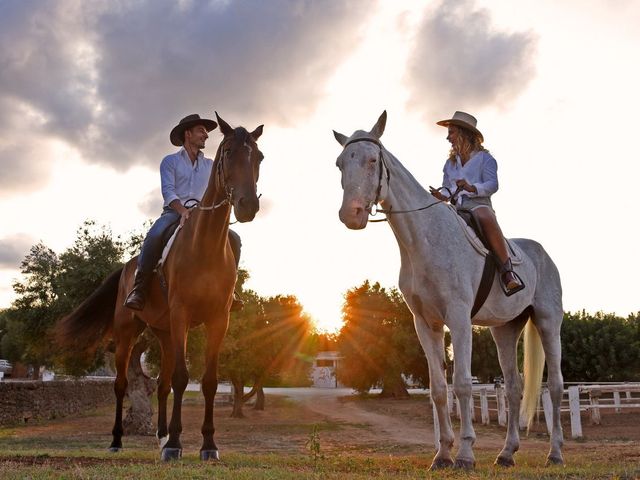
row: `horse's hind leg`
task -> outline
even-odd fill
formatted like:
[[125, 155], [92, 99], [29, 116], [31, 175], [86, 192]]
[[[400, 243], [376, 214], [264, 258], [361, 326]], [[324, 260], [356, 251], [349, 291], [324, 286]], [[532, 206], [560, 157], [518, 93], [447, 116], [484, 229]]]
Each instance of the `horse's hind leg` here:
[[217, 376], [217, 367], [219, 351], [226, 329], [228, 319], [215, 319], [220, 321], [214, 321], [207, 325], [207, 334], [206, 365], [205, 372], [202, 379], [202, 389], [205, 400], [205, 413], [201, 431], [203, 438], [203, 443], [200, 452], [200, 456], [201, 460], [219, 460], [219, 452], [214, 440], [214, 434], [215, 430], [213, 417], [214, 401], [217, 390], [218, 383]]
[[512, 456], [519, 448], [519, 416], [522, 386], [517, 366], [517, 344], [523, 328], [528, 318], [528, 313], [524, 313], [512, 321], [504, 325], [490, 328], [496, 345], [500, 364], [504, 377], [509, 411], [507, 433], [504, 446], [495, 461], [495, 465], [508, 466], [516, 465]]
[[[115, 324], [120, 328], [114, 328], [114, 339], [116, 350], [115, 354], [116, 376], [114, 384], [114, 390], [116, 397], [116, 409], [115, 420], [112, 432], [113, 438], [109, 450], [113, 452], [118, 452], [122, 447], [122, 438], [124, 431], [122, 421], [123, 407], [123, 403], [128, 383], [127, 376], [128, 366], [132, 349], [137, 338], [144, 329], [146, 325], [135, 317], [135, 316], [125, 311], [115, 314], [120, 315], [123, 321], [116, 319]], [[127, 315], [131, 319], [126, 319]]]
[[550, 451], [547, 457], [547, 464], [563, 464], [562, 448], [563, 444], [563, 434], [560, 411], [564, 388], [561, 367], [561, 345], [560, 332], [563, 313], [561, 308], [552, 309], [541, 307], [535, 307], [535, 324], [540, 334], [545, 354], [547, 369], [547, 385], [552, 403], [552, 426]]

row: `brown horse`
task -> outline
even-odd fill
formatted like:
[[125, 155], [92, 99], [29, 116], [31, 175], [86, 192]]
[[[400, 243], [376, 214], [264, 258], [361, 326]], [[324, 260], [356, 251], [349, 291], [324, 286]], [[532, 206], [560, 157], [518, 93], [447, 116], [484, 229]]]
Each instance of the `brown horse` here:
[[[156, 277], [152, 283], [144, 310], [135, 312], [123, 306], [127, 292], [131, 290], [137, 262], [134, 257], [121, 269], [111, 274], [103, 284], [73, 312], [61, 320], [58, 326], [58, 338], [69, 347], [91, 351], [111, 332], [115, 345], [115, 359], [117, 374], [114, 388], [117, 400], [111, 452], [122, 449], [122, 412], [127, 383], [126, 373], [132, 349], [138, 337], [148, 325], [159, 341], [162, 353], [158, 387], [158, 437], [162, 449], [160, 458], [167, 460], [180, 458], [182, 453], [180, 435], [182, 430], [181, 401], [189, 379], [185, 356], [188, 329], [204, 323], [207, 337], [205, 374], [202, 379], [202, 389], [205, 399], [205, 413], [202, 429], [203, 441], [200, 453], [201, 460], [219, 459], [218, 450], [214, 440], [213, 404], [217, 388], [217, 366], [219, 350], [227, 328], [236, 278], [236, 264], [228, 238], [229, 219], [232, 207], [238, 222], [252, 221], [259, 209], [257, 186], [260, 164], [263, 157], [256, 143], [263, 130], [262, 124], [251, 133], [242, 127], [232, 128], [216, 113], [217, 120], [224, 137], [218, 147], [207, 189], [199, 206], [195, 208], [176, 239], [163, 267], [168, 289], [164, 291]], [[173, 410], [170, 423], [167, 429], [167, 398], [172, 388], [174, 392]]]

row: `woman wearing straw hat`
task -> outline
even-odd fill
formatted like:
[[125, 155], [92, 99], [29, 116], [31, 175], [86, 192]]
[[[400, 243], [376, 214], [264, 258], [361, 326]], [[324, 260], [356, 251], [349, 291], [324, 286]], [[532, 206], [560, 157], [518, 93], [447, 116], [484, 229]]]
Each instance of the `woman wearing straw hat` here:
[[500, 263], [500, 276], [506, 295], [509, 296], [523, 289], [524, 285], [514, 273], [506, 242], [493, 210], [490, 197], [498, 190], [497, 165], [496, 160], [483, 146], [483, 134], [476, 128], [477, 122], [476, 118], [466, 112], [456, 111], [452, 118], [440, 121], [436, 124], [449, 128], [447, 138], [452, 146], [443, 170], [444, 175], [442, 189], [430, 188], [431, 194], [442, 201], [449, 201], [458, 208], [470, 211], [479, 224], [493, 251]]

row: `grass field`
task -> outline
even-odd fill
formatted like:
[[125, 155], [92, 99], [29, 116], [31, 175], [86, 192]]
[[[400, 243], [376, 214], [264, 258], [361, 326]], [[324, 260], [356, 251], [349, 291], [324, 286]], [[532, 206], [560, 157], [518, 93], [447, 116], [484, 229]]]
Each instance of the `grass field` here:
[[[185, 402], [185, 417], [183, 438], [184, 456], [181, 461], [169, 464], [161, 463], [153, 437], [125, 437], [125, 449], [115, 455], [105, 450], [110, 440], [112, 408], [103, 408], [78, 418], [58, 419], [37, 424], [0, 429], [0, 479], [112, 478], [143, 479], [213, 478], [220, 479], [299, 479], [435, 478], [610, 479], [640, 479], [640, 446], [637, 441], [628, 439], [568, 441], [565, 451], [566, 466], [543, 467], [548, 446], [545, 439], [526, 440], [516, 457], [517, 467], [508, 469], [494, 467], [493, 462], [498, 452], [493, 444], [505, 433], [501, 430], [478, 429], [477, 467], [473, 472], [449, 471], [428, 472], [434, 450], [428, 445], [407, 445], [389, 442], [369, 424], [332, 420], [307, 409], [287, 398], [267, 397], [267, 410], [261, 413], [247, 408], [245, 419], [230, 419], [228, 407], [218, 408], [216, 414], [217, 441], [221, 450], [222, 460], [214, 464], [202, 464], [198, 458], [202, 404], [195, 395]], [[369, 398], [353, 402], [370, 411], [382, 411], [395, 418], [406, 418], [408, 412], [423, 407], [423, 399], [393, 402]], [[492, 445], [483, 447], [480, 440], [488, 437]]]

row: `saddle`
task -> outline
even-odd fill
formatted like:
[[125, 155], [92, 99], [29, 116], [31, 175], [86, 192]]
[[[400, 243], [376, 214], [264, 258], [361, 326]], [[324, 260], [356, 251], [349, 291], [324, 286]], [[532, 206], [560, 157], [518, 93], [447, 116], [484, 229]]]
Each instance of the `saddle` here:
[[161, 256], [156, 265], [154, 272], [158, 275], [161, 287], [166, 297], [168, 297], [168, 285], [164, 273], [163, 266], [170, 251], [173, 245], [175, 239], [183, 227], [178, 224], [173, 231], [168, 231], [166, 236], [170, 237], [165, 241], [165, 245]]
[[[492, 251], [489, 243], [482, 230], [481, 226], [471, 211], [463, 209], [454, 209], [468, 239], [480, 254], [486, 256], [481, 279], [471, 312], [471, 319], [478, 312], [486, 300], [492, 289], [494, 278], [501, 265], [499, 260]], [[509, 249], [513, 265], [522, 264], [522, 259], [519, 249], [510, 241], [505, 239]]]

